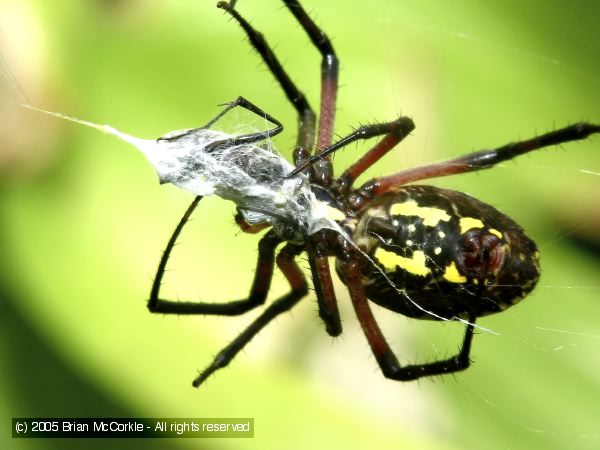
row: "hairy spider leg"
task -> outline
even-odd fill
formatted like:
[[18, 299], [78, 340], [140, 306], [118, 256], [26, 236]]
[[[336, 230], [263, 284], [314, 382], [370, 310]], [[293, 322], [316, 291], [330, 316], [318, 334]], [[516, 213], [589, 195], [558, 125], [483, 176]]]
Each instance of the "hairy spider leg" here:
[[270, 286], [274, 269], [275, 249], [283, 241], [271, 230], [260, 239], [258, 246], [258, 257], [254, 280], [247, 298], [240, 300], [236, 300], [225, 303], [212, 303], [166, 300], [160, 299], [159, 293], [167, 262], [175, 245], [177, 239], [202, 197], [198, 195], [188, 208], [178, 224], [165, 249], [161, 258], [152, 287], [147, 307], [153, 313], [188, 315], [200, 314], [205, 315], [240, 315], [265, 302]]
[[296, 165], [306, 160], [310, 155], [311, 149], [314, 143], [316, 116], [304, 94], [296, 86], [284, 69], [262, 34], [253, 28], [233, 7], [234, 2], [229, 3], [222, 1], [217, 4], [218, 7], [224, 10], [234, 18], [242, 28], [246, 34], [252, 46], [261, 57], [269, 70], [281, 86], [288, 100], [293, 106], [298, 114], [298, 134], [296, 147], [294, 151], [294, 162]]
[[414, 125], [410, 119], [406, 118], [400, 118], [404, 123], [402, 128], [399, 132], [386, 135], [374, 146], [365, 153], [361, 158], [346, 169], [336, 181], [336, 187], [341, 194], [347, 195], [355, 180], [369, 168], [377, 162], [386, 154], [396, 146], [407, 135], [414, 129]]
[[212, 374], [217, 370], [227, 366], [229, 363], [247, 343], [276, 317], [292, 308], [298, 301], [308, 293], [308, 285], [302, 271], [296, 262], [295, 257], [303, 251], [304, 247], [291, 244], [286, 244], [277, 256], [276, 263], [288, 281], [291, 287], [291, 291], [273, 302], [240, 334], [226, 347], [217, 354], [211, 364], [203, 371], [198, 376], [192, 383], [195, 388], [201, 384]]
[[[333, 136], [337, 95], [338, 85], [339, 61], [329, 38], [315, 23], [309, 16], [297, 0], [283, 0], [286, 6], [298, 21], [322, 56], [321, 69], [321, 100], [317, 141], [316, 151], [318, 152], [331, 145]], [[314, 165], [313, 172], [317, 183], [325, 186], [331, 183], [333, 176], [333, 167], [328, 156]]]
[[491, 168], [498, 163], [512, 159], [523, 154], [549, 146], [585, 139], [592, 134], [600, 132], [600, 125], [584, 123], [577, 123], [533, 138], [504, 145], [495, 149], [478, 151], [458, 158], [405, 170], [391, 175], [370, 180], [357, 189], [350, 197], [349, 203], [355, 210], [359, 210], [368, 205], [369, 201], [375, 197], [403, 185], [415, 181]]
[[359, 256], [347, 253], [342, 267], [353, 306], [369, 345], [385, 377], [395, 380], [404, 381], [414, 380], [422, 377], [440, 375], [460, 371], [469, 367], [470, 363], [469, 357], [474, 330], [476, 316], [472, 314], [469, 318], [462, 345], [458, 353], [450, 358], [429, 363], [402, 366], [390, 348], [373, 314], [363, 288], [361, 265], [364, 259]]
[[[390, 135], [390, 141], [385, 143], [382, 148], [375, 147], [364, 156], [369, 155], [368, 160], [372, 164], [407, 136], [415, 127], [413, 121], [407, 117], [402, 117], [390, 122], [367, 125], [362, 126], [323, 150], [318, 154], [311, 157], [302, 165], [295, 168], [288, 176], [291, 177], [301, 172], [321, 159], [357, 140], [364, 140], [383, 135]], [[362, 170], [366, 170], [367, 166]]]
[[[283, 89], [288, 99], [299, 113], [299, 131], [297, 145], [294, 151], [294, 163], [298, 165], [302, 164], [310, 157], [314, 139], [315, 115], [302, 92], [297, 88], [283, 68], [261, 33], [255, 30], [233, 7], [233, 2], [228, 3], [223, 1], [216, 6], [227, 11], [240, 25], [246, 33], [251, 44], [261, 57], [271, 72]], [[321, 105], [317, 143], [317, 149], [323, 148], [331, 144], [333, 132], [338, 81], [339, 63], [331, 42], [326, 35], [312, 20], [306, 13], [297, 0], [284, 0], [285, 4], [298, 21], [322, 56], [321, 71]], [[333, 169], [330, 161], [326, 159], [314, 165], [312, 169], [312, 181], [324, 186], [329, 185], [333, 176]]]

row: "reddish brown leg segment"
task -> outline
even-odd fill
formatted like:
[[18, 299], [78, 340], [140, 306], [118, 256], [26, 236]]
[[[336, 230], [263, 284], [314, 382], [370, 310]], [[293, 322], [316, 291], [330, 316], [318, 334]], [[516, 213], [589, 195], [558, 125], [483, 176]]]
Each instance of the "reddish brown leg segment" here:
[[387, 135], [378, 143], [365, 154], [355, 163], [348, 168], [341, 176], [338, 181], [341, 194], [346, 194], [356, 179], [392, 149], [408, 135], [414, 128], [414, 123], [409, 118], [400, 118], [397, 122], [397, 128], [394, 132]]
[[[298, 21], [322, 56], [321, 71], [321, 101], [317, 140], [317, 153], [331, 144], [333, 135], [338, 83], [339, 62], [329, 38], [314, 22], [304, 10], [297, 0], [284, 0], [285, 4]], [[329, 185], [333, 176], [333, 171], [330, 158], [326, 157], [316, 162], [313, 167], [313, 174], [316, 183], [324, 186]], [[299, 161], [300, 165], [306, 161]]]
[[354, 258], [350, 258], [344, 265], [344, 275], [355, 311], [373, 353], [385, 377], [396, 380], [405, 381], [417, 379], [421, 377], [445, 374], [466, 369], [470, 364], [469, 356], [474, 329], [475, 316], [471, 317], [467, 326], [462, 346], [458, 354], [448, 359], [431, 363], [401, 366], [385, 339], [371, 310], [362, 285], [361, 264]]
[[350, 134], [342, 138], [319, 153], [313, 156], [305, 163], [297, 167], [291, 172], [290, 176], [294, 175], [317, 163], [325, 157], [355, 141], [360, 140], [365, 140], [384, 135], [391, 135], [387, 140], [384, 137], [383, 144], [372, 149], [365, 155], [366, 160], [358, 163], [359, 165], [353, 170], [359, 174], [375, 162], [395, 145], [407, 136], [415, 127], [411, 119], [406, 117], [401, 117], [396, 120], [389, 122], [361, 126]]
[[327, 255], [310, 243], [307, 247], [308, 258], [312, 274], [314, 287], [317, 299], [319, 310], [319, 315], [325, 324], [327, 333], [332, 336], [339, 336], [342, 332], [342, 326], [337, 301], [335, 294]]
[[297, 87], [286, 72], [262, 34], [256, 30], [234, 9], [235, 5], [234, 1], [227, 2], [221, 1], [216, 5], [229, 13], [240, 25], [245, 32], [252, 46], [262, 58], [268, 68], [282, 88], [287, 98], [297, 111], [298, 115], [298, 134], [297, 143], [294, 153], [294, 160], [296, 164], [300, 164], [310, 157], [311, 152], [314, 141], [315, 115], [309, 104], [305, 96]]
[[384, 193], [411, 182], [438, 177], [491, 168], [498, 163], [511, 159], [528, 152], [549, 146], [577, 140], [585, 139], [594, 133], [600, 133], [600, 125], [596, 125], [584, 123], [579, 123], [526, 140], [506, 145], [495, 149], [478, 151], [465, 156], [437, 163], [405, 170], [395, 174], [371, 180], [361, 186], [351, 198], [350, 202], [357, 211], [367, 204], [369, 200], [376, 196]]

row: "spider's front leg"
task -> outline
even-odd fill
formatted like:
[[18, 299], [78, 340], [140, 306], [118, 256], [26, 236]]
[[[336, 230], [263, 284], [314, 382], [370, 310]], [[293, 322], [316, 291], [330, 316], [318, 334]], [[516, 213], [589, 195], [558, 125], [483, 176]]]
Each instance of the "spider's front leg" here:
[[[317, 26], [297, 0], [283, 0], [285, 4], [307, 34], [313, 44], [320, 53], [322, 58], [321, 65], [321, 101], [319, 119], [317, 150], [324, 148], [331, 144], [333, 134], [338, 84], [339, 66], [339, 61], [332, 44], [326, 33]], [[332, 168], [322, 168], [330, 174]]]
[[343, 174], [341, 178], [342, 182], [349, 187], [356, 177], [357, 177], [406, 137], [415, 127], [413, 121], [407, 117], [400, 117], [394, 121], [361, 126], [353, 132], [339, 140], [330, 146], [323, 149], [317, 154], [308, 159], [304, 164], [298, 166], [291, 172], [289, 176], [293, 176], [301, 172], [327, 156], [357, 140], [365, 140], [384, 135], [387, 135], [382, 141], [373, 148], [362, 158]]
[[316, 117], [308, 101], [302, 91], [300, 91], [285, 70], [262, 34], [258, 31], [245, 19], [235, 9], [235, 1], [226, 2], [222, 1], [216, 5], [220, 8], [224, 10], [236, 20], [245, 32], [252, 46], [261, 57], [268, 68], [282, 88], [287, 98], [297, 112], [298, 116], [298, 138], [296, 148], [294, 152], [294, 160], [297, 162], [306, 160], [310, 155], [314, 139], [314, 132]]
[[[294, 158], [296, 165], [301, 165], [310, 157], [314, 138], [315, 116], [304, 94], [298, 89], [284, 69], [262, 34], [252, 27], [235, 9], [235, 1], [226, 2], [221, 0], [216, 6], [224, 10], [234, 18], [244, 30], [251, 44], [263, 60], [283, 89], [287, 98], [298, 112], [298, 121], [299, 125], [297, 146], [294, 152]], [[317, 149], [322, 149], [331, 144], [333, 134], [338, 82], [339, 62], [331, 42], [325, 33], [316, 25], [297, 0], [283, 0], [284, 4], [297, 20], [321, 55], [321, 102], [318, 131]], [[326, 157], [316, 161], [312, 168], [315, 182], [322, 185], [326, 185], [330, 183], [333, 171], [330, 159]]]
[[151, 291], [147, 307], [153, 313], [191, 315], [240, 315], [259, 305], [263, 304], [269, 291], [273, 273], [275, 254], [275, 249], [283, 241], [272, 231], [268, 232], [259, 242], [259, 254], [253, 283], [248, 298], [224, 303], [213, 303], [183, 302], [160, 299], [159, 293], [167, 262], [175, 245], [177, 239], [202, 197], [198, 195], [191, 204], [178, 224], [165, 249], [160, 261]]
[[397, 358], [390, 348], [372, 312], [362, 284], [362, 266], [364, 258], [354, 252], [347, 251], [341, 264], [343, 277], [349, 290], [354, 309], [373, 353], [385, 377], [400, 381], [409, 381], [423, 377], [439, 375], [460, 371], [469, 367], [470, 363], [469, 355], [474, 331], [475, 315], [470, 315], [462, 346], [459, 353], [447, 359], [430, 363], [401, 366]]

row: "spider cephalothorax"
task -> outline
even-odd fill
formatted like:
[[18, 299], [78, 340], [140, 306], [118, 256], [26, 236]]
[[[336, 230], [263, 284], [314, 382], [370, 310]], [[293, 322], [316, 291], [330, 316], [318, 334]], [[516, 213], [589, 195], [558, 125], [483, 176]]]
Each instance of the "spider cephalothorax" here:
[[[293, 166], [272, 151], [254, 145], [279, 133], [283, 127], [278, 121], [248, 101], [240, 97], [203, 128], [178, 132], [159, 139], [155, 145], [175, 148], [165, 154], [171, 159], [183, 146], [186, 150], [176, 162], [167, 161], [162, 179], [198, 193], [177, 227], [162, 257], [148, 303], [151, 312], [170, 314], [238, 315], [266, 302], [275, 262], [290, 284], [292, 290], [269, 305], [192, 383], [197, 386], [218, 369], [224, 367], [269, 322], [292, 307], [309, 292], [305, 276], [294, 259], [303, 252], [307, 254], [321, 318], [329, 335], [338, 336], [342, 330], [328, 259], [336, 256], [336, 270], [348, 289], [355, 311], [373, 352], [385, 376], [399, 381], [460, 371], [469, 366], [469, 356], [476, 318], [503, 310], [519, 301], [533, 289], [539, 276], [539, 255], [533, 242], [515, 222], [492, 207], [463, 193], [422, 185], [407, 185], [416, 181], [489, 168], [498, 163], [547, 146], [585, 138], [600, 131], [600, 125], [580, 123], [526, 140], [374, 179], [355, 189], [353, 182], [415, 129], [412, 120], [404, 116], [390, 122], [363, 126], [333, 144], [333, 136], [339, 62], [330, 41], [305, 12], [297, 0], [282, 0], [321, 54], [321, 101], [319, 121], [304, 95], [291, 80], [263, 37], [236, 11], [234, 0], [217, 4], [240, 25], [298, 113], [298, 135]], [[248, 298], [224, 303], [183, 302], [160, 299], [159, 291], [168, 258], [178, 236], [203, 195], [216, 194], [237, 204], [236, 221], [243, 231], [253, 233], [270, 228], [259, 241], [256, 274]], [[429, 363], [401, 366], [388, 345], [370, 309], [368, 300], [407, 316], [423, 319], [446, 320], [459, 319], [467, 324], [462, 347], [457, 355]], [[234, 106], [246, 108], [275, 125], [271, 130], [238, 136], [216, 135], [208, 128]], [[329, 155], [353, 141], [381, 137], [380, 141], [336, 179]], [[173, 163], [181, 169], [172, 174]]]

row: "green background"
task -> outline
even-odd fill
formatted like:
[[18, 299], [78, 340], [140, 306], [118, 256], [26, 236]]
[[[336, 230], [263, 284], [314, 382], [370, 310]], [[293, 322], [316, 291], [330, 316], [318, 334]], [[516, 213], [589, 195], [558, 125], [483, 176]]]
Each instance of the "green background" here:
[[[2, 103], [0, 123], [0, 362], [0, 444], [1, 448], [166, 447], [166, 442], [10, 440], [10, 417], [27, 416], [169, 417], [254, 417], [254, 440], [169, 441], [168, 448], [311, 448], [528, 449], [598, 448], [600, 444], [600, 326], [599, 238], [600, 138], [527, 155], [489, 171], [432, 181], [436, 185], [465, 191], [503, 210], [525, 227], [541, 248], [543, 273], [538, 289], [521, 305], [478, 322], [498, 335], [482, 331], [475, 337], [472, 368], [453, 377], [402, 384], [384, 379], [370, 353], [341, 283], [335, 284], [345, 327], [342, 338], [330, 339], [317, 316], [314, 294], [268, 327], [230, 365], [197, 390], [191, 388], [192, 377], [260, 311], [236, 318], [164, 317], [147, 313], [145, 303], [161, 250], [192, 196], [171, 186], [160, 186], [152, 169], [140, 154], [111, 136]], [[306, 7], [332, 38], [342, 63], [336, 132], [343, 136], [358, 124], [409, 115], [416, 121], [416, 132], [365, 176], [374, 176], [530, 136], [583, 119], [600, 123], [600, 3], [596, 1], [399, 1], [338, 1], [305, 1]], [[202, 125], [219, 110], [218, 105], [243, 95], [280, 119], [287, 129], [275, 142], [288, 159], [295, 137], [295, 114], [237, 26], [209, 1], [0, 1], [0, 52], [32, 103], [151, 139], [171, 130]], [[256, 236], [241, 234], [234, 225], [232, 204], [212, 197], [203, 201], [175, 252], [164, 287], [172, 298], [214, 301], [244, 297], [248, 289], [256, 256]], [[268, 37], [295, 80], [317, 108], [319, 89], [319, 57], [288, 12], [275, 0], [240, 0], [237, 9]], [[456, 351], [463, 328], [458, 324], [421, 323], [374, 308], [390, 343], [403, 361], [425, 361]], [[334, 159], [339, 172], [368, 147], [360, 144], [343, 150]], [[3, 79], [2, 99], [18, 99], [15, 88]], [[271, 297], [286, 291], [285, 281], [277, 275]]]

